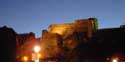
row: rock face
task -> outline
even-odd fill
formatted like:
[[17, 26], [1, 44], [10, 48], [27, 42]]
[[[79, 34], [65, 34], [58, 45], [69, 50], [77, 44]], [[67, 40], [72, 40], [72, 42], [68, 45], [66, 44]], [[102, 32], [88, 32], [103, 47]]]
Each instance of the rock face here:
[[[44, 51], [42, 54], [45, 56], [43, 57], [53, 57], [57, 56], [65, 58], [66, 58], [70, 57], [67, 55], [71, 55], [69, 54], [72, 53], [77, 46], [82, 43], [87, 43], [90, 38], [91, 40], [93, 32], [97, 30], [98, 29], [97, 24], [97, 19], [95, 18], [90, 18], [88, 19], [83, 19], [77, 20], [73, 23], [57, 24], [53, 24], [49, 26], [48, 30], [44, 30], [42, 31], [42, 35], [41, 39], [42, 45], [44, 48], [43, 52]], [[65, 61], [68, 59], [64, 60], [63, 62], [67, 62], [69, 61]]]

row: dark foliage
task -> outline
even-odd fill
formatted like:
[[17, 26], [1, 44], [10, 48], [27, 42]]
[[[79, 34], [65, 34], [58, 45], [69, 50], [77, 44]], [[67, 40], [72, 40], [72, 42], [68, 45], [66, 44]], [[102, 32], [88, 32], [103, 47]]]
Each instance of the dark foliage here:
[[2, 52], [0, 53], [2, 58], [1, 59], [2, 62], [15, 62], [16, 54], [16, 34], [12, 28], [9, 28], [5, 26], [3, 27], [1, 27], [0, 30], [0, 40], [1, 44], [0, 42], [1, 46], [1, 50], [0, 51]]

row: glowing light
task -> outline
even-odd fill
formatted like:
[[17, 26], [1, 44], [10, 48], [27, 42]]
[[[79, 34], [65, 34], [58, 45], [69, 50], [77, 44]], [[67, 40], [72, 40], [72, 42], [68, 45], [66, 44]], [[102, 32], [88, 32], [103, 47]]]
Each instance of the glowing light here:
[[28, 61], [28, 57], [26, 56], [25, 55], [22, 59], [22, 60], [27, 61]]
[[113, 60], [112, 58], [112, 62], [118, 62], [118, 58], [114, 58]]
[[52, 33], [57, 33], [61, 35], [63, 35], [65, 30], [65, 28], [60, 28], [56, 27], [55, 30], [52, 31]]
[[39, 47], [38, 45], [34, 47], [34, 50], [37, 54], [40, 50], [40, 45]]
[[39, 59], [41, 56], [42, 55], [38, 53], [37, 57], [38, 56]]

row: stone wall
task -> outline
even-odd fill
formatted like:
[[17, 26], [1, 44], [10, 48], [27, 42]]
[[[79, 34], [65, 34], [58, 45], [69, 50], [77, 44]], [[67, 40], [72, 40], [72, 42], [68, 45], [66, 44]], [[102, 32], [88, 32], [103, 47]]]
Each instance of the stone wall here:
[[62, 35], [63, 36], [71, 34], [74, 32], [74, 24], [72, 23], [68, 23], [64, 24], [54, 24], [50, 25], [48, 29], [50, 29], [48, 31], [52, 33], [56, 33]]
[[93, 32], [97, 30], [99, 28], [95, 25], [97, 24], [97, 19], [95, 18], [90, 18], [88, 19], [84, 19], [76, 20], [74, 24], [75, 26], [75, 31], [78, 32], [86, 32], [87, 33], [87, 37], [90, 38], [92, 37]]
[[44, 57], [45, 58], [49, 58], [49, 57], [58, 55], [60, 52], [60, 48], [62, 44], [61, 45], [62, 39], [60, 35], [55, 33], [51, 33], [46, 30], [43, 30], [42, 35], [41, 41], [42, 43], [42, 48], [43, 46], [42, 50], [42, 54]]
[[90, 38], [91, 38], [93, 33], [92, 32], [96, 31], [98, 29], [97, 20], [96, 18], [89, 18], [87, 19], [81, 19], [77, 20], [73, 23], [57, 24], [51, 24], [48, 29], [50, 29], [48, 31], [52, 33], [56, 33], [62, 35], [63, 36], [67, 36], [73, 33], [74, 32], [86, 32], [87, 33], [87, 37]]
[[48, 29], [49, 30], [43, 30], [42, 33], [41, 42], [43, 49], [42, 55], [45, 57], [43, 58], [47, 57], [51, 57], [61, 55], [65, 58], [67, 58], [67, 55], [71, 53], [73, 50], [79, 46], [79, 44], [83, 43], [87, 43], [92, 36], [93, 32], [98, 28], [95, 25], [97, 21], [97, 20], [94, 19], [96, 18], [90, 18], [88, 19], [83, 19], [77, 20], [73, 23], [57, 24], [51, 24]]

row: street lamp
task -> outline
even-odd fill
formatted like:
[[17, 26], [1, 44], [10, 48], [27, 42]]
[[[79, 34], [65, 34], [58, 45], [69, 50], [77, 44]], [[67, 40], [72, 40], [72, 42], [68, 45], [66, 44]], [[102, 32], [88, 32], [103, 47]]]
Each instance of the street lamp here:
[[36, 56], [35, 62], [39, 62], [39, 56], [40, 46], [37, 45], [34, 47], [34, 51]]
[[40, 50], [40, 46], [36, 45], [34, 48], [35, 53], [38, 53]]
[[29, 61], [28, 60], [28, 57], [27, 56], [23, 56], [22, 60], [25, 62]]
[[118, 58], [114, 58], [113, 57], [112, 62], [118, 62]]

